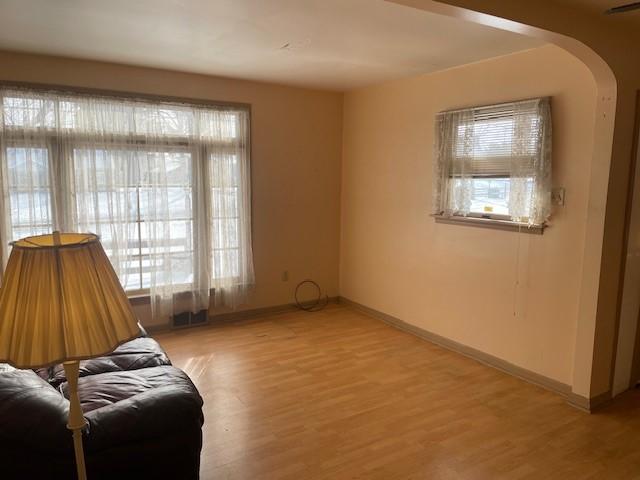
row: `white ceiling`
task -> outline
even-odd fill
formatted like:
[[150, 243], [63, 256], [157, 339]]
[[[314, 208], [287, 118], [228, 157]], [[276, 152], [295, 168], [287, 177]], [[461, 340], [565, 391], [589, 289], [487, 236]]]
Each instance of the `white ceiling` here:
[[0, 0], [0, 49], [74, 57], [329, 89], [344, 90], [411, 75], [431, 72], [539, 46], [538, 40], [377, 0]]

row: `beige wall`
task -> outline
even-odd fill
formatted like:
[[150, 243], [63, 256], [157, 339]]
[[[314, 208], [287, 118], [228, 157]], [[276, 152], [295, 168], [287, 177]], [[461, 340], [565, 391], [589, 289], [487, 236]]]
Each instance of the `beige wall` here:
[[[252, 132], [253, 247], [256, 276], [256, 288], [246, 309], [292, 303], [293, 290], [298, 281], [307, 278], [314, 278], [330, 296], [336, 296], [338, 286], [340, 171], [342, 119], [342, 94], [175, 72], [94, 62], [0, 52], [0, 80], [44, 83], [243, 103], [251, 104]], [[153, 323], [146, 308], [138, 308], [148, 324]], [[284, 269], [289, 271], [289, 282], [281, 281]]]
[[581, 5], [576, 1], [560, 0], [386, 0], [393, 2], [539, 38], [564, 48], [584, 62], [594, 75], [597, 84], [596, 127], [593, 132], [594, 146], [592, 153], [592, 184], [590, 190], [579, 314], [574, 365], [573, 392], [583, 397], [594, 398], [606, 396], [612, 389], [617, 340], [632, 342], [632, 336], [618, 336], [620, 325], [637, 323], [637, 311], [624, 319], [623, 297], [635, 295], [640, 287], [640, 277], [623, 284], [625, 273], [633, 259], [631, 250], [627, 250], [626, 241], [629, 236], [627, 219], [640, 216], [640, 211], [630, 211], [634, 201], [631, 195], [640, 195], [640, 185], [636, 182], [633, 194], [633, 145], [636, 95], [640, 88], [640, 65], [637, 54], [637, 46], [640, 42], [640, 30], [630, 15], [602, 15], [607, 0]]
[[[585, 66], [558, 47], [546, 47], [437, 73], [394, 82], [346, 93], [344, 105], [342, 212], [340, 291], [342, 296], [566, 384], [571, 385], [590, 177], [596, 92], [594, 80]], [[542, 96], [552, 95], [554, 130], [554, 185], [566, 188], [566, 207], [555, 209], [551, 227], [541, 236], [455, 225], [436, 224], [429, 214], [431, 210], [431, 175], [434, 115], [440, 110]]]

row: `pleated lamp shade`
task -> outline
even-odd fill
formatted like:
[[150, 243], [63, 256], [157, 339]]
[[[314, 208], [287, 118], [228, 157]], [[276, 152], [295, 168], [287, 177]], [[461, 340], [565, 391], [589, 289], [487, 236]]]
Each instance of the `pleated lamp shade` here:
[[103, 355], [113, 350], [120, 344], [137, 336], [139, 332], [136, 317], [115, 272], [95, 234], [55, 233], [25, 238], [14, 243], [0, 290], [0, 362], [8, 363], [18, 368], [33, 368]]

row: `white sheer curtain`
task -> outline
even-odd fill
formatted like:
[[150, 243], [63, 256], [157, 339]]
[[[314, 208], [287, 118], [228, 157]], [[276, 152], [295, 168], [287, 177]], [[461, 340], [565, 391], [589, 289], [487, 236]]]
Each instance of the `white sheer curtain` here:
[[125, 289], [132, 293], [150, 293], [154, 316], [163, 317], [189, 310], [196, 312], [210, 307], [210, 291], [214, 291], [213, 304], [236, 306], [254, 282], [251, 243], [249, 133], [248, 110], [236, 107], [196, 105], [18, 88], [2, 88], [0, 92], [2, 104], [0, 175], [2, 183], [2, 240], [4, 261], [8, 258], [6, 244], [11, 240], [56, 229], [94, 232], [99, 235]]
[[433, 188], [433, 213], [439, 215], [470, 215], [476, 179], [498, 178], [508, 179], [508, 215], [512, 221], [540, 225], [549, 219], [551, 208], [551, 120], [550, 103], [548, 98], [530, 100], [440, 113], [436, 116]]

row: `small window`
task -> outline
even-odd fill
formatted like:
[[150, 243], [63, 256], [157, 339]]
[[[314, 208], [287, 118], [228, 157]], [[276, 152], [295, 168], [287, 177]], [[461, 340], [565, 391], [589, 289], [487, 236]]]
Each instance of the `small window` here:
[[434, 177], [434, 215], [446, 217], [478, 217], [538, 226], [544, 225], [549, 217], [551, 200], [551, 127], [550, 104], [547, 98], [438, 113], [436, 121], [436, 135]]

